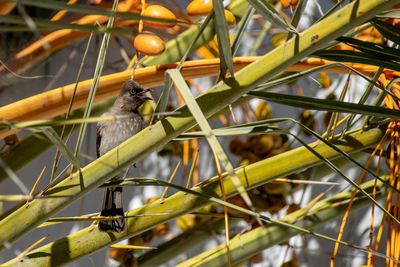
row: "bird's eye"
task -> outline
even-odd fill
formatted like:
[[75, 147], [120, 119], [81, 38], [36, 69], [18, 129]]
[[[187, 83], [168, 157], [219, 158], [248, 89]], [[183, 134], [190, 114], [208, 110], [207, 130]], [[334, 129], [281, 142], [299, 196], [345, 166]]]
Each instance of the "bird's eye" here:
[[138, 91], [137, 89], [133, 88], [131, 89], [130, 89], [129, 93], [131, 93], [129, 94], [133, 96], [137, 95]]

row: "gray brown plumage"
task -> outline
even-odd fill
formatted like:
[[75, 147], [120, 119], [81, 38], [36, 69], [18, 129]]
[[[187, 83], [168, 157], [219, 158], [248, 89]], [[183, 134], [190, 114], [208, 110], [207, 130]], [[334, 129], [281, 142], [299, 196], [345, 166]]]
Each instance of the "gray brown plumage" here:
[[[139, 84], [133, 80], [129, 80], [121, 87], [120, 92], [113, 105], [109, 110], [105, 112], [102, 116], [116, 116], [115, 120], [102, 121], [97, 124], [96, 131], [96, 143], [97, 157], [101, 156], [122, 143], [143, 129], [144, 123], [143, 118], [138, 109], [145, 101], [152, 99], [145, 96], [145, 92], [150, 91], [145, 89]], [[115, 187], [111, 188], [106, 188], [104, 192], [103, 202], [101, 216], [124, 216], [123, 208], [122, 187]], [[123, 217], [118, 219], [101, 221], [99, 223], [99, 230], [109, 232], [120, 232], [124, 230], [125, 226], [125, 220]], [[128, 167], [110, 180], [120, 180], [125, 178], [129, 168]]]

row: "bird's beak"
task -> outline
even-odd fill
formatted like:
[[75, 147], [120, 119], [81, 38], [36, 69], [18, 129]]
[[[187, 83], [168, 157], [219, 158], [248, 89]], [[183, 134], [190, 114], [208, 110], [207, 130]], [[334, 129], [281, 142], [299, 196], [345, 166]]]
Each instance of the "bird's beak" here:
[[147, 92], [151, 92], [151, 89], [146, 89], [142, 90], [139, 94], [138, 92], [138, 95], [142, 100], [154, 100], [151, 98], [146, 96], [145, 93]]

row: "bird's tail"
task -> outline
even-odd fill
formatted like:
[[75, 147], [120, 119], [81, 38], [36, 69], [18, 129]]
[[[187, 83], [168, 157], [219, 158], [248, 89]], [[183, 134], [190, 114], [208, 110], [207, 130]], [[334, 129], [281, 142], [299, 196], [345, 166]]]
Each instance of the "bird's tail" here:
[[[123, 207], [122, 191], [122, 187], [117, 187], [113, 188], [106, 188], [104, 192], [102, 210], [100, 215], [107, 217], [124, 216]], [[114, 220], [105, 220], [99, 222], [99, 230], [105, 232], [120, 232], [124, 230], [125, 224], [125, 219], [126, 218], [122, 217]]]

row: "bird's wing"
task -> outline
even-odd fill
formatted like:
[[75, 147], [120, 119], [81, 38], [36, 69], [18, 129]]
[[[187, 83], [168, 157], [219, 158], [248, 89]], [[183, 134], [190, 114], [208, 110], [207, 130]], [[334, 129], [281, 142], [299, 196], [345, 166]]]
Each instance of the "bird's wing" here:
[[96, 148], [97, 158], [101, 157], [100, 156], [100, 151], [101, 137], [102, 139], [101, 132], [101, 125], [99, 124], [97, 124], [96, 129]]

